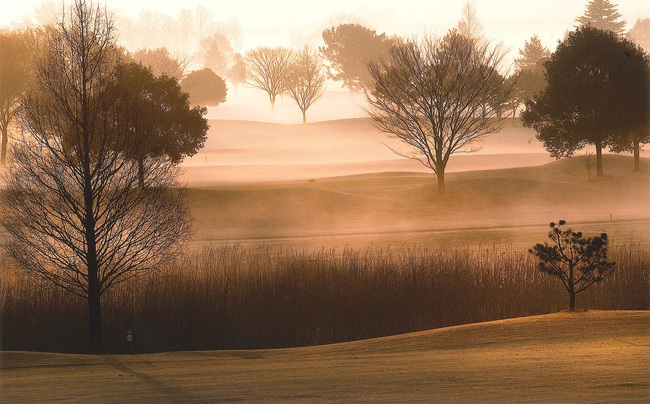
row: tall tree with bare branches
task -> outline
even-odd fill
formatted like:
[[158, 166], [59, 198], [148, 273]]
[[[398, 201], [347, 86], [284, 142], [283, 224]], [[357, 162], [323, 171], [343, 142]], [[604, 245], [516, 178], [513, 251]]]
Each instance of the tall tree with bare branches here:
[[326, 78], [323, 69], [323, 65], [318, 53], [312, 50], [308, 47], [304, 47], [297, 55], [291, 69], [287, 83], [287, 91], [290, 97], [296, 102], [302, 113], [303, 124], [306, 123], [306, 112], [308, 108], [322, 96], [325, 90], [325, 84]]
[[121, 96], [121, 89], [116, 86], [120, 54], [116, 49], [113, 24], [107, 13], [87, 0], [76, 0], [46, 39], [46, 55], [38, 61], [35, 74], [36, 89], [21, 102], [20, 122], [25, 136], [11, 148], [11, 163], [4, 178], [6, 182], [0, 220], [10, 237], [5, 247], [8, 254], [18, 266], [34, 276], [49, 282], [87, 300], [88, 311], [89, 351], [102, 351], [101, 296], [114, 285], [157, 267], [175, 256], [187, 238], [191, 227], [183, 190], [176, 182], [177, 169], [165, 158], [148, 158], [145, 163], [144, 187], [139, 184], [138, 162], [128, 156], [137, 154], [138, 143], [129, 136], [132, 126], [122, 121], [122, 109], [129, 106], [129, 100]]
[[472, 2], [468, 0], [463, 6], [461, 13], [461, 18], [457, 24], [457, 29], [460, 34], [473, 39], [478, 40], [484, 37], [484, 29], [477, 16], [476, 6]]
[[9, 127], [13, 122], [18, 109], [20, 99], [26, 89], [30, 77], [31, 65], [31, 57], [30, 50], [28, 46], [30, 33], [26, 31], [2, 31], [0, 34], [0, 125], [1, 141], [0, 164], [4, 165], [6, 161], [7, 149], [9, 134]]
[[275, 102], [277, 95], [281, 94], [286, 91], [287, 82], [295, 56], [293, 51], [287, 48], [281, 47], [259, 47], [246, 53], [246, 59], [247, 78], [249, 84], [264, 91], [268, 94], [272, 109], [274, 109]]
[[504, 56], [503, 49], [461, 35], [455, 30], [451, 30], [446, 36], [438, 40], [428, 37], [421, 40], [409, 39], [399, 41], [390, 48], [391, 62], [377, 62], [369, 64], [369, 70], [375, 84], [367, 94], [369, 107], [367, 112], [373, 124], [379, 129], [395, 136], [412, 148], [414, 152], [409, 154], [397, 153], [418, 161], [436, 173], [438, 182], [438, 196], [445, 195], [445, 169], [452, 154], [467, 151], [473, 143], [485, 135], [500, 130], [503, 120], [499, 111], [505, 108], [510, 97], [511, 87], [505, 87], [505, 79], [499, 72]]

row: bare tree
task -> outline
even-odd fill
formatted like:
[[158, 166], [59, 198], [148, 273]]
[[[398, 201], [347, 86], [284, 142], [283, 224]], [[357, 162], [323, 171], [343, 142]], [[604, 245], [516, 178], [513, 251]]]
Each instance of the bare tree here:
[[31, 63], [30, 50], [28, 46], [30, 33], [25, 31], [0, 32], [0, 123], [1, 143], [0, 164], [4, 165], [6, 161], [6, 157], [9, 134], [9, 127], [12, 123], [17, 112], [20, 99], [26, 89], [30, 77]]
[[295, 56], [293, 51], [287, 48], [281, 47], [259, 47], [246, 53], [247, 80], [251, 85], [264, 91], [268, 94], [272, 109], [273, 109], [277, 95], [281, 94], [286, 90], [287, 84], [287, 79], [290, 74], [292, 64]]
[[588, 173], [588, 181], [591, 182], [591, 179], [592, 173], [596, 165], [595, 157], [593, 152], [586, 152], [584, 156], [581, 156], [581, 159], [584, 165], [584, 166]]
[[121, 110], [130, 100], [120, 100], [120, 89], [115, 86], [120, 54], [116, 49], [112, 22], [105, 12], [84, 0], [76, 0], [47, 39], [47, 55], [38, 62], [36, 70], [36, 90], [22, 101], [21, 122], [25, 135], [11, 150], [12, 161], [4, 178], [6, 185], [0, 220], [11, 238], [5, 247], [10, 257], [31, 275], [46, 280], [88, 301], [89, 348], [92, 353], [102, 350], [101, 319], [101, 295], [114, 285], [156, 267], [178, 254], [190, 231], [190, 222], [182, 188], [176, 182], [177, 169], [164, 158], [151, 158], [146, 161], [145, 186], [139, 187], [138, 163], [129, 157], [127, 150], [139, 147], [126, 132], [131, 127], [120, 122]]
[[238, 19], [234, 18], [230, 18], [226, 21], [217, 23], [215, 31], [225, 36], [228, 40], [230, 44], [235, 52], [240, 52], [243, 40], [243, 32], [242, 27]]
[[296, 56], [288, 80], [287, 91], [290, 97], [296, 102], [302, 113], [303, 123], [306, 123], [306, 112], [308, 108], [322, 96], [325, 90], [325, 83], [326, 79], [321, 59], [317, 52], [305, 46]]
[[201, 40], [206, 37], [212, 34], [213, 28], [215, 24], [212, 13], [206, 6], [202, 4], [198, 4], [195, 8], [193, 12], [193, 16], [195, 32], [195, 43], [200, 44]]
[[463, 5], [461, 17], [457, 24], [457, 28], [460, 34], [472, 39], [477, 40], [484, 37], [484, 29], [477, 16], [476, 6], [469, 0]]
[[438, 196], [445, 195], [445, 169], [451, 155], [458, 152], [467, 151], [471, 144], [485, 135], [499, 131], [504, 118], [499, 113], [508, 103], [512, 86], [505, 86], [505, 79], [499, 72], [504, 55], [500, 46], [492, 46], [463, 36], [452, 29], [446, 36], [439, 40], [428, 37], [421, 40], [411, 39], [397, 41], [390, 49], [391, 62], [369, 63], [369, 70], [374, 82], [367, 93], [369, 105], [367, 112], [374, 125], [379, 129], [395, 136], [414, 149], [414, 154], [398, 154], [418, 161], [436, 173], [438, 182]]

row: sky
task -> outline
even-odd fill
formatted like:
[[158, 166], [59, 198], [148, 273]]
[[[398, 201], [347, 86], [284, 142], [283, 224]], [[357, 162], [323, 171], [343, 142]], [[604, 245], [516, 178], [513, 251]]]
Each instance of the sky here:
[[[201, 3], [212, 12], [216, 21], [225, 21], [232, 17], [238, 19], [243, 29], [243, 50], [263, 45], [290, 46], [291, 35], [316, 35], [328, 21], [338, 15], [354, 15], [366, 25], [382, 33], [410, 36], [426, 33], [441, 35], [456, 24], [460, 17], [465, 0], [329, 0], [323, 1], [285, 0], [103, 0], [107, 7], [134, 19], [142, 9], [161, 11], [174, 17], [181, 8], [192, 8]], [[552, 50], [567, 29], [572, 29], [578, 16], [582, 15], [588, 0], [473, 0], [474, 5], [487, 37], [492, 40], [501, 41], [515, 54], [532, 35], [538, 35], [545, 46]], [[30, 16], [43, 0], [0, 0], [0, 27], [19, 22]], [[631, 28], [637, 18], [650, 17], [650, 3], [646, 0], [627, 0], [618, 2], [618, 10], [627, 22], [626, 28]]]

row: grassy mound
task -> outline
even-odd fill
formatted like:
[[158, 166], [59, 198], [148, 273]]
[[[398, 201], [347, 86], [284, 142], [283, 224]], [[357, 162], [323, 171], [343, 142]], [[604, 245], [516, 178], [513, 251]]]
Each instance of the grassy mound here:
[[650, 313], [630, 311], [583, 311], [571, 313], [567, 312], [468, 325], [385, 338], [314, 347], [276, 350], [181, 352], [141, 355], [110, 355], [98, 356], [16, 352], [2, 352], [2, 398], [8, 402], [70, 401], [75, 402], [237, 402], [479, 402], [644, 402], [650, 400], [650, 379], [647, 372], [650, 359]]

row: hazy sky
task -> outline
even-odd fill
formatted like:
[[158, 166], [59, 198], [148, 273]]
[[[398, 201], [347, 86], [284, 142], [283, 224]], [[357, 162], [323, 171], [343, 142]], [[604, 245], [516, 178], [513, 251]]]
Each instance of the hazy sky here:
[[[465, 0], [329, 0], [323, 1], [289, 0], [104, 0], [107, 6], [131, 17], [136, 17], [141, 9], [157, 10], [173, 16], [182, 8], [193, 8], [200, 3], [209, 8], [217, 21], [224, 21], [232, 17], [237, 18], [241, 24], [244, 32], [243, 50], [261, 45], [289, 45], [291, 36], [300, 33], [307, 35], [317, 34], [330, 18], [342, 14], [354, 14], [367, 25], [381, 33], [412, 35], [427, 32], [442, 34], [457, 23]], [[573, 28], [575, 18], [583, 13], [588, 0], [473, 0], [479, 17], [488, 38], [502, 41], [514, 51], [522, 47], [525, 40], [537, 33], [544, 44], [553, 50], [558, 39], [562, 37], [565, 30]], [[0, 26], [5, 26], [30, 16], [41, 0], [1, 0]], [[638, 18], [650, 17], [650, 2], [646, 0], [634, 0], [613, 1], [618, 4], [618, 9], [630, 28]]]

